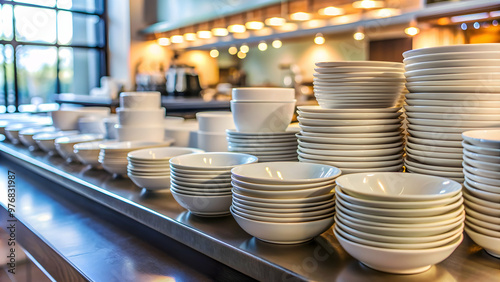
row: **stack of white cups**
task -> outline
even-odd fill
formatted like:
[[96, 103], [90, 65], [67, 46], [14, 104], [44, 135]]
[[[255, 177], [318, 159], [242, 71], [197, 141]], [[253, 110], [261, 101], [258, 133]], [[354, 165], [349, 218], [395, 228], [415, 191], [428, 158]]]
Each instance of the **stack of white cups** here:
[[200, 112], [195, 115], [199, 123], [198, 138], [198, 148], [199, 148], [207, 152], [228, 152], [228, 144], [226, 138], [226, 129], [234, 129], [235, 127], [233, 119], [233, 116], [231, 112], [216, 112], [213, 111], [209, 112]]
[[124, 92], [120, 94], [120, 106], [117, 110], [118, 120], [118, 124], [114, 126], [117, 129], [118, 141], [150, 141], [159, 142], [164, 140], [164, 118], [166, 114], [165, 108], [161, 108], [161, 96], [160, 92]]

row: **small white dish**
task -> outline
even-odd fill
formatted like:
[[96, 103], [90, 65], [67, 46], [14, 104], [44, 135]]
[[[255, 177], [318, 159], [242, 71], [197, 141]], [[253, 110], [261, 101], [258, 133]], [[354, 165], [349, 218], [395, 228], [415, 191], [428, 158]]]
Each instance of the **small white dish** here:
[[200, 153], [184, 155], [175, 157], [170, 160], [171, 167], [178, 169], [189, 170], [202, 170], [206, 171], [217, 170], [229, 170], [236, 166], [245, 164], [249, 164], [257, 162], [257, 157], [247, 154], [239, 153], [221, 152], [219, 153]]

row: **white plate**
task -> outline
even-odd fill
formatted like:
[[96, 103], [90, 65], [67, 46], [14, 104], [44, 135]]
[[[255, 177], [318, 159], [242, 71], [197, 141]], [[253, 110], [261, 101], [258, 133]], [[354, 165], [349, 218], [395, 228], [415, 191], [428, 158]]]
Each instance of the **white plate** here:
[[496, 164], [500, 164], [500, 156], [494, 156], [488, 155], [472, 152], [466, 149], [463, 149], [463, 154], [470, 158], [481, 161]]
[[372, 125], [381, 125], [400, 124], [401, 122], [400, 118], [392, 119], [379, 119], [357, 120], [353, 120], [345, 119], [341, 120], [325, 119], [313, 119], [301, 117], [299, 115], [298, 120], [300, 125], [313, 126], [349, 126]]
[[362, 102], [358, 100], [368, 100], [365, 103], [369, 101], [384, 101], [396, 99], [401, 95], [399, 92], [389, 93], [390, 94], [384, 93], [366, 94], [364, 93], [360, 94], [356, 93], [350, 94], [345, 94], [342, 92], [339, 94], [335, 93], [327, 94], [321, 94], [317, 92], [315, 94], [316, 99], [328, 100], [351, 101]]
[[500, 67], [496, 66], [484, 66], [482, 67], [449, 67], [439, 68], [421, 69], [409, 71], [405, 72], [405, 76], [408, 77], [420, 76], [429, 75], [454, 74], [461, 73], [482, 73], [486, 74], [500, 72]]
[[240, 152], [250, 154], [257, 154], [262, 155], [271, 154], [275, 155], [280, 153], [284, 153], [296, 150], [298, 144], [294, 144], [296, 145], [285, 147], [281, 147], [277, 148], [273, 147], [267, 148], [254, 148], [236, 147], [228, 146], [228, 150], [231, 152]]
[[324, 83], [340, 83], [338, 82], [347, 83], [357, 83], [361, 82], [368, 83], [402, 83], [406, 82], [405, 76], [395, 77], [396, 76], [390, 77], [378, 77], [356, 76], [348, 77], [342, 76], [338, 76], [326, 74], [314, 74], [313, 82]]
[[414, 155], [408, 152], [407, 151], [407, 155], [411, 157], [413, 159], [422, 163], [432, 165], [438, 166], [455, 167], [461, 167], [462, 160], [460, 159], [446, 159], [429, 157], [425, 157]]
[[340, 94], [351, 93], [385, 93], [389, 92], [392, 93], [396, 93], [402, 90], [404, 86], [402, 85], [397, 87], [379, 86], [323, 86], [314, 86], [313, 89], [315, 93], [324, 93], [326, 94], [331, 93], [335, 94], [336, 93]]
[[367, 168], [358, 169], [354, 168], [342, 168], [342, 171], [343, 175], [355, 173], [377, 172], [402, 172], [403, 167], [403, 163], [399, 163], [399, 164], [392, 166], [385, 167]]
[[464, 140], [471, 144], [478, 146], [490, 148], [495, 149], [500, 149], [500, 129], [494, 129], [487, 130], [473, 130], [463, 133]]
[[402, 72], [405, 70], [402, 68], [387, 67], [367, 66], [351, 66], [353, 67], [345, 66], [341, 66], [343, 67], [327, 68], [314, 68], [315, 72], [320, 73], [346, 73], [367, 72]]
[[297, 106], [298, 110], [309, 113], [393, 113], [397, 112], [402, 109], [399, 107], [376, 108], [358, 109], [326, 109], [322, 108], [319, 106]]
[[468, 93], [472, 92], [483, 93], [495, 93], [500, 92], [500, 86], [486, 85], [478, 85], [476, 86], [412, 86], [408, 85], [407, 87], [409, 91], [414, 92], [455, 92]]
[[314, 163], [318, 163], [330, 165], [340, 168], [343, 170], [348, 169], [364, 169], [364, 172], [369, 171], [376, 171], [373, 169], [385, 169], [391, 167], [397, 166], [402, 167], [403, 161], [400, 159], [385, 161], [363, 162], [358, 162], [336, 161], [331, 161], [312, 159], [304, 157], [298, 156], [299, 161], [301, 162]]
[[410, 58], [423, 55], [440, 53], [445, 53], [468, 52], [483, 52], [498, 51], [500, 47], [498, 43], [485, 43], [481, 44], [463, 44], [457, 45], [443, 46], [423, 48], [412, 50], [407, 51], [403, 53], [403, 58]]
[[[447, 114], [445, 113], [456, 114], [496, 114], [500, 115], [500, 108], [486, 108], [464, 107], [451, 107], [429, 106], [409, 106], [405, 106], [406, 112], [431, 113], [440, 113]], [[499, 97], [500, 100], [500, 94]]]
[[487, 108], [496, 107], [500, 107], [500, 100], [496, 101], [479, 101], [473, 99], [469, 101], [452, 100], [454, 101], [444, 100], [435, 100], [415, 99], [411, 98], [410, 100], [407, 96], [406, 103], [411, 106], [436, 106], [453, 107], [457, 108], [462, 107], [478, 107], [482, 108], [483, 107]]
[[475, 121], [496, 121], [500, 120], [500, 114], [463, 114], [441, 113], [427, 113], [407, 112], [406, 115], [411, 118], [431, 119], [446, 120], [454, 120]]
[[452, 127], [432, 126], [421, 125], [411, 124], [407, 124], [407, 125], [409, 129], [417, 131], [437, 132], [440, 133], [461, 133], [470, 129], [465, 128], [457, 127]]
[[461, 101], [468, 102], [491, 101], [500, 101], [500, 93], [475, 93], [477, 92], [471, 93], [438, 93], [434, 92], [434, 93], [423, 92], [421, 93], [409, 93], [405, 95], [408, 100], [444, 100], [449, 101], [448, 104], [449, 106], [454, 105], [458, 106], [462, 106]]
[[500, 72], [498, 73], [464, 73], [450, 74], [432, 75], [428, 75], [408, 77], [407, 80], [408, 82], [427, 81], [461, 81], [459, 80], [477, 81], [480, 83], [484, 81], [500, 80]]
[[261, 143], [249, 143], [251, 142], [240, 143], [228, 141], [228, 146], [230, 146], [236, 148], [242, 148], [249, 149], [247, 148], [264, 149], [274, 148], [275, 149], [281, 147], [297, 146], [297, 142], [298, 141], [294, 140], [291, 142], [277, 142], [269, 143], [271, 142]]
[[438, 152], [445, 153], [462, 153], [462, 148], [447, 147], [439, 146], [433, 146], [417, 144], [407, 141], [407, 145], [410, 148], [423, 151], [430, 152], [435, 152], [440, 153]]
[[396, 131], [385, 132], [371, 133], [317, 133], [313, 132], [301, 131], [295, 135], [299, 138], [299, 134], [303, 136], [312, 137], [336, 138], [355, 138], [353, 139], [362, 138], [373, 138], [392, 137], [401, 135], [402, 131], [403, 130], [400, 130]]
[[440, 140], [457, 141], [461, 141], [462, 139], [461, 134], [459, 133], [445, 133], [420, 131], [412, 130], [407, 130], [410, 135], [418, 138], [429, 139]]
[[292, 136], [299, 131], [301, 130], [296, 127], [293, 127], [289, 126], [285, 132], [239, 132], [235, 130], [237, 129], [227, 129], [226, 132], [228, 137], [238, 138], [243, 137], [247, 137], [260, 139], [269, 138], [267, 139], [291, 137]]
[[404, 68], [404, 64], [398, 62], [376, 61], [338, 61], [334, 62], [316, 62], [315, 64], [317, 67], [324, 68], [340, 67], [347, 66], [364, 66], [381, 67], [400, 68]]
[[427, 170], [434, 171], [438, 171], [456, 173], [461, 173], [463, 176], [462, 167], [451, 167], [439, 166], [431, 165], [412, 160], [406, 157], [405, 162], [405, 163], [410, 165], [410, 166]]
[[464, 148], [471, 152], [494, 156], [500, 157], [500, 149], [491, 148], [483, 147], [475, 145], [470, 144], [466, 141], [463, 141], [462, 144]]
[[[363, 156], [368, 158], [373, 157], [380, 157], [384, 156], [387, 157], [390, 155], [400, 155], [404, 147], [401, 146], [393, 148], [382, 149], [364, 150], [343, 150], [321, 149], [316, 149], [306, 148], [299, 145], [298, 150], [301, 152], [309, 154], [320, 155], [327, 157], [328, 156], [339, 156], [354, 157], [352, 158], [359, 157], [363, 157]], [[353, 162], [357, 159], [352, 159]]]
[[407, 118], [407, 121], [412, 124], [432, 126], [439, 125], [437, 126], [452, 127], [465, 127], [465, 130], [468, 126], [470, 130], [477, 128], [496, 127], [500, 126], [500, 120], [486, 121], [475, 121], [459, 119], [452, 120], [427, 119], [419, 118]]
[[350, 81], [340, 80], [336, 81], [317, 79], [313, 79], [313, 85], [319, 87], [345, 87], [360, 86], [364, 87], [366, 86], [393, 87], [399, 88], [404, 86], [404, 82], [402, 81], [394, 81], [376, 82], [370, 81], [372, 82], [360, 81]]
[[419, 138], [411, 136], [406, 136], [410, 143], [411, 142], [417, 144], [427, 145], [434, 146], [439, 146], [457, 148], [462, 148], [461, 141], [457, 140], [453, 141], [454, 140], [436, 140], [432, 138]]
[[355, 79], [372, 80], [383, 79], [387, 80], [398, 79], [404, 78], [404, 74], [399, 71], [390, 72], [392, 71], [387, 71], [371, 72], [367, 71], [367, 72], [340, 73], [313, 73], [314, 77], [325, 79]]
[[432, 152], [414, 149], [407, 147], [405, 151], [413, 156], [431, 157], [447, 159], [456, 160], [462, 161], [462, 153], [452, 153], [436, 152]]
[[479, 51], [473, 52], [475, 51], [461, 52], [451, 52], [428, 54], [424, 54], [416, 56], [412, 56], [405, 59], [403, 61], [404, 64], [410, 64], [422, 62], [436, 61], [451, 60], [466, 60], [489, 59], [500, 59], [500, 51], [496, 50], [497, 51], [485, 51], [481, 52]]
[[[334, 144], [329, 144], [310, 142], [299, 140], [298, 144], [302, 147], [314, 149], [329, 150], [355, 150], [360, 151], [358, 150], [368, 151], [382, 149], [394, 148], [399, 147], [404, 143], [402, 141], [391, 143], [376, 144], [362, 145], [348, 144], [350, 145]], [[461, 148], [460, 151], [461, 153]]]
[[378, 103], [347, 103], [335, 102], [333, 103], [329, 102], [325, 102], [325, 100], [318, 100], [318, 102], [323, 108], [330, 109], [338, 109], [342, 108], [345, 109], [354, 108], [358, 109], [361, 108], [382, 108], [391, 107], [395, 105], [395, 101], [390, 102]]
[[473, 59], [451, 60], [446, 60], [430, 61], [414, 63], [405, 63], [405, 72], [416, 70], [428, 69], [437, 68], [460, 67], [472, 67], [495, 66], [500, 66], [500, 60], [491, 58], [489, 59]]
[[499, 173], [494, 171], [477, 168], [471, 166], [464, 162], [463, 165], [464, 169], [471, 174], [473, 174], [475, 175], [489, 178], [498, 179], [500, 180], [500, 175]]
[[357, 145], [364, 145], [383, 144], [387, 144], [397, 142], [399, 142], [404, 138], [400, 135], [385, 137], [371, 137], [349, 138], [323, 137], [319, 137], [298, 135], [299, 140], [313, 143], [330, 144], [334, 144]]
[[316, 126], [310, 126], [300, 125], [301, 129], [304, 131], [323, 133], [350, 133], [365, 132], [363, 133], [381, 132], [398, 131], [402, 124], [397, 124], [385, 125], [377, 125], [355, 126], [324, 126], [320, 127]]
[[462, 87], [463, 86], [498, 86], [500, 85], [500, 81], [490, 80], [460, 80], [458, 81], [428, 81], [414, 82], [410, 82], [406, 83], [407, 88], [408, 87], [423, 86], [448, 86], [453, 87], [458, 86]]
[[470, 158], [465, 155], [463, 157], [464, 162], [474, 167], [483, 169], [488, 170], [500, 170], [500, 165], [481, 161], [473, 159]]
[[[300, 150], [297, 150], [299, 157], [308, 159], [317, 160], [322, 160], [330, 162], [357, 162], [361, 163], [365, 162], [369, 163], [376, 162], [389, 161], [398, 160], [402, 160], [402, 149], [399, 154], [394, 154], [381, 156], [367, 157], [340, 156], [330, 155], [324, 155], [312, 153], [307, 153]], [[308, 152], [312, 152], [313, 149], [309, 149]]]
[[[374, 119], [396, 119], [401, 116], [401, 112], [387, 113], [348, 113], [344, 112], [334, 113], [315, 113], [305, 112], [298, 110], [297, 112], [300, 117], [318, 119], [349, 119], [353, 120]], [[500, 108], [499, 111], [500, 113]]]

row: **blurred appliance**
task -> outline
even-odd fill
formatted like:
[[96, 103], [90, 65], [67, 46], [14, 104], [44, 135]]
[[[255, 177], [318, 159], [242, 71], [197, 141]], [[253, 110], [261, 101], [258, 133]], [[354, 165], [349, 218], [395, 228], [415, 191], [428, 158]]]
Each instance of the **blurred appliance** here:
[[192, 97], [200, 97], [200, 93], [202, 89], [200, 84], [199, 77], [194, 68], [190, 66], [184, 65], [172, 65], [169, 69], [166, 74], [166, 90], [169, 96], [173, 96]]
[[165, 87], [165, 77], [163, 72], [155, 72], [153, 73], [138, 73], [136, 76], [136, 90], [139, 91], [157, 91], [161, 93], [162, 95], [166, 95], [167, 93]]

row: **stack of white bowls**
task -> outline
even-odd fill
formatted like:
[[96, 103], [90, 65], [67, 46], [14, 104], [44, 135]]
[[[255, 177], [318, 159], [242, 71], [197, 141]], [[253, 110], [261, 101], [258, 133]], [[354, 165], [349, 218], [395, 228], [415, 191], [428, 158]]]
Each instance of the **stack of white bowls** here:
[[59, 110], [50, 112], [50, 115], [53, 122], [53, 126], [59, 130], [63, 130], [67, 131], [72, 130], [78, 130], [78, 121], [80, 118], [88, 116], [96, 118], [105, 118], [109, 116], [110, 112], [110, 108], [106, 107], [82, 107], [80, 108], [63, 108]]
[[150, 92], [124, 92], [120, 94], [120, 107], [117, 108], [118, 124], [116, 125], [118, 141], [149, 141], [160, 142], [164, 140], [164, 120], [166, 113], [165, 108], [161, 107], [161, 93], [152, 91]]
[[336, 222], [334, 233], [345, 251], [369, 267], [386, 272], [401, 274], [409, 274], [422, 272], [445, 259], [456, 249], [463, 239], [463, 231], [465, 215], [460, 183], [444, 178], [419, 174], [397, 173], [361, 173], [342, 176], [337, 179], [336, 196]]
[[229, 214], [232, 196], [231, 191], [231, 169], [236, 166], [258, 162], [257, 157], [246, 154], [223, 152], [217, 153], [201, 153], [178, 156], [170, 159], [170, 174], [171, 180], [170, 189], [174, 198], [180, 205], [196, 215], [205, 216], [220, 216]]
[[39, 133], [33, 136], [33, 138], [40, 149], [50, 154], [52, 154], [56, 153], [55, 140], [60, 137], [68, 136], [77, 135], [79, 132], [75, 130], [71, 130], [67, 131], [63, 131], [47, 132]]
[[141, 149], [170, 146], [173, 142], [171, 138], [170, 140], [160, 141], [162, 142], [146, 141], [123, 141], [125, 142], [112, 141], [99, 145], [100, 151], [98, 160], [102, 165], [105, 170], [112, 174], [126, 176], [127, 174], [127, 167], [128, 163], [127, 156], [129, 152]]
[[166, 147], [162, 148], [151, 148], [138, 150], [130, 152], [127, 157], [128, 163], [127, 170], [127, 174], [132, 181], [138, 186], [147, 190], [168, 190], [170, 187], [170, 166], [169, 162], [171, 158], [182, 155], [196, 153], [203, 153], [204, 151], [192, 148], [176, 147]]
[[403, 53], [406, 72], [407, 86], [410, 93], [406, 95], [406, 112], [408, 124], [407, 157], [406, 164], [408, 171], [446, 177], [463, 182], [461, 133], [469, 130], [494, 127], [500, 127], [500, 44], [467, 44], [465, 45], [445, 46], [412, 50]]
[[76, 156], [77, 160], [84, 164], [96, 169], [102, 169], [102, 165], [99, 163], [100, 145], [105, 144], [109, 142], [115, 142], [113, 141], [106, 141], [100, 140], [102, 141], [95, 141], [82, 143], [78, 143], [73, 146], [73, 151]]
[[476, 243], [481, 246], [490, 254], [496, 257], [500, 258], [500, 129], [493, 129], [491, 130], [484, 130], [468, 131], [463, 133], [464, 160], [463, 164], [465, 177], [464, 187], [465, 185], [464, 193], [466, 209], [466, 232], [472, 239]]
[[344, 174], [370, 171], [375, 172], [384, 171], [388, 172], [401, 171], [403, 163], [403, 137], [401, 133], [401, 114], [398, 108], [330, 109], [325, 109], [320, 106], [303, 106], [298, 108], [300, 132], [297, 136], [299, 144], [298, 149], [299, 160], [305, 162], [329, 164], [340, 168]]
[[36, 134], [47, 132], [54, 132], [56, 131], [55, 127], [49, 126], [45, 126], [47, 127], [37, 128], [29, 128], [23, 129], [19, 131], [19, 139], [21, 143], [28, 147], [31, 151], [32, 150], [38, 149], [38, 146], [33, 138]]
[[220, 112], [199, 112], [195, 115], [199, 124], [198, 137], [198, 148], [208, 152], [227, 152], [227, 141], [225, 137], [226, 129], [233, 129], [234, 127], [233, 116], [231, 112]]
[[231, 109], [233, 113], [236, 130], [227, 130], [228, 150], [232, 152], [252, 153], [254, 155], [258, 156], [260, 162], [285, 161], [290, 161], [297, 160], [297, 152], [296, 154], [297, 143], [293, 129], [288, 129], [290, 123], [292, 119], [296, 101], [295, 98], [295, 90], [292, 88], [233, 88], [232, 93]]
[[399, 100], [403, 90], [405, 81], [403, 73], [404, 69], [403, 64], [392, 62], [370, 61], [347, 61], [343, 62], [322, 62], [316, 63], [314, 83], [314, 94], [320, 106], [327, 109], [348, 108], [383, 108], [395, 106]]
[[233, 198], [231, 212], [241, 228], [251, 235], [263, 241], [280, 244], [294, 244], [307, 241], [319, 235], [328, 229], [334, 222], [333, 218], [335, 210], [334, 191], [335, 179], [342, 173], [339, 169], [328, 165], [300, 163], [296, 162], [269, 162], [235, 167], [232, 171]]
[[170, 123], [165, 126], [165, 138], [173, 138], [175, 141], [174, 145], [181, 147], [185, 147], [198, 148], [198, 135], [199, 123], [195, 120], [188, 120], [181, 123], [175, 124]]
[[54, 144], [55, 142], [55, 147], [60, 156], [68, 162], [78, 161], [77, 155], [74, 152], [74, 144], [89, 142], [102, 140], [105, 136], [102, 134], [77, 134], [79, 135], [74, 135], [59, 137], [55, 139]]

